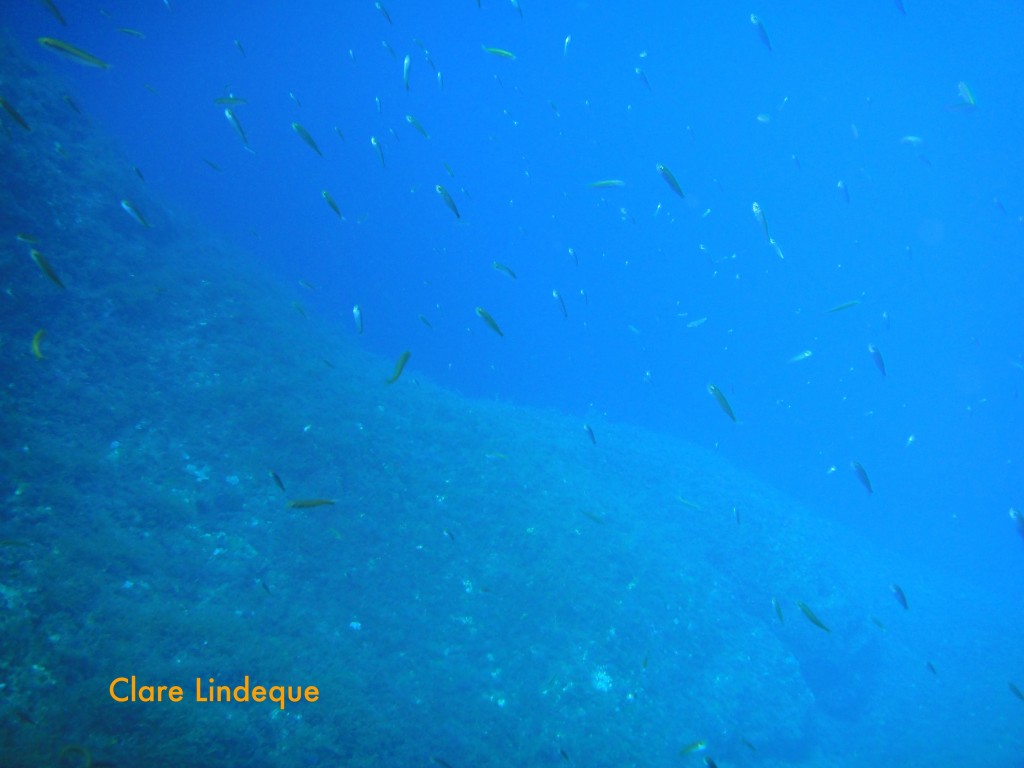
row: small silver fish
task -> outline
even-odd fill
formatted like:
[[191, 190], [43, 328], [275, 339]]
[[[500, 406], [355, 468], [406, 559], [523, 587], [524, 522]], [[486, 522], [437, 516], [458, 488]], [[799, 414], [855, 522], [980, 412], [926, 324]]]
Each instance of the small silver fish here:
[[750, 22], [754, 25], [763, 44], [767, 47], [769, 51], [773, 50], [764, 25], [763, 23], [757, 15], [751, 13], [750, 18]]
[[553, 290], [552, 295], [559, 303], [564, 318], [567, 319], [568, 315], [566, 305], [563, 298], [557, 290]]
[[589, 424], [584, 424], [583, 427], [587, 433], [590, 440], [592, 444], [596, 445], [596, 437], [594, 432], [592, 428]]
[[357, 304], [353, 308], [352, 313], [358, 335], [363, 333], [363, 321], [361, 307]]
[[867, 490], [869, 494], [873, 492], [873, 488], [870, 480], [866, 472], [866, 471], [860, 463], [856, 461], [852, 461], [850, 465], [857, 477]]
[[868, 350], [876, 366], [884, 377], [886, 374], [886, 367], [879, 349], [873, 344], [868, 344]]
[[375, 136], [371, 136], [370, 141], [371, 145], [375, 148], [378, 154], [382, 167], [382, 168], [386, 168], [383, 150], [381, 145], [379, 141]]
[[762, 227], [766, 239], [770, 241], [771, 239], [765, 215], [760, 205], [755, 201], [752, 207], [753, 214], [755, 218]]
[[128, 199], [123, 199], [119, 202], [123, 210], [124, 210], [143, 227], [149, 228], [150, 226], [138, 209]]
[[724, 394], [715, 384], [709, 384], [707, 387], [707, 391], [713, 396], [721, 409], [732, 421], [736, 422], [737, 420], [731, 407]]
[[1010, 508], [1009, 513], [1010, 518], [1014, 521], [1018, 532], [1023, 539], [1024, 537], [1024, 514], [1014, 508]]
[[240, 137], [244, 145], [248, 146], [247, 138], [245, 133], [236, 116], [230, 108], [226, 108], [224, 112], [226, 118], [233, 127]]
[[444, 186], [437, 184], [435, 187], [436, 192], [440, 195], [444, 202], [457, 218], [462, 218], [453, 199]]

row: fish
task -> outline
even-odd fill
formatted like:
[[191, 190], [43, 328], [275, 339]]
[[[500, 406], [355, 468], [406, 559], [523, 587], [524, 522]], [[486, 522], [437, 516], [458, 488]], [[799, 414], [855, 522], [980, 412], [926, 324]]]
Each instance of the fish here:
[[118, 31], [129, 36], [135, 37], [139, 39], [145, 39], [146, 35], [141, 31], [130, 28], [125, 27], [121, 27]]
[[336, 214], [339, 218], [343, 218], [340, 208], [336, 202], [327, 190], [322, 190], [322, 197]]
[[961, 98], [963, 103], [961, 106], [968, 109], [976, 107], [976, 100], [969, 86], [965, 82], [961, 81], [957, 83], [958, 94]]
[[908, 610], [908, 602], [904, 592], [898, 584], [892, 583], [890, 585], [890, 589], [897, 602], [906, 610]]
[[488, 327], [501, 337], [505, 335], [504, 334], [499, 326], [492, 316], [484, 309], [476, 306], [475, 311], [478, 317], [482, 319]]
[[515, 9], [518, 13], [519, 17], [522, 18], [523, 14], [522, 9], [520, 5], [519, 0], [510, 0], [511, 4]]
[[826, 632], [830, 632], [830, 630], [815, 614], [811, 609], [811, 608], [801, 601], [798, 601], [797, 604], [800, 609], [807, 619], [813, 624]]
[[410, 88], [409, 78], [411, 65], [411, 56], [406, 55], [403, 62], [403, 82], [405, 90], [408, 92]]
[[872, 622], [881, 630], [886, 632], [886, 628], [883, 622], [875, 616], [871, 616]]
[[563, 297], [559, 294], [557, 290], [553, 290], [552, 295], [559, 303], [564, 319], [568, 319], [567, 309]]
[[1024, 692], [1019, 688], [1012, 682], [1008, 682], [1008, 686], [1012, 694], [1016, 697], [1024, 701]]
[[408, 113], [405, 117], [406, 122], [420, 133], [423, 137], [428, 139], [430, 138], [429, 134], [420, 122], [415, 117]]
[[233, 42], [238, 51], [240, 52], [243, 57], [246, 57], [246, 53], [244, 48], [239, 40], [235, 39]]
[[[12, 712], [18, 720], [23, 723], [34, 726], [38, 725], [36, 721], [27, 713], [20, 709], [16, 709]], [[96, 765], [96, 763], [92, 763], [92, 765]]]
[[378, 154], [382, 167], [382, 168], [386, 168], [383, 150], [381, 145], [379, 141], [375, 136], [371, 136], [370, 141], [371, 145], [375, 148]]
[[703, 508], [697, 503], [688, 499], [683, 498], [681, 495], [677, 495], [677, 500], [682, 504], [698, 512], [704, 512]]
[[811, 350], [805, 350], [790, 358], [789, 361], [791, 363], [799, 362], [809, 358], [814, 354]]
[[0, 97], [0, 105], [11, 117], [18, 124], [26, 131], [31, 131], [29, 124], [25, 120], [6, 99]]
[[289, 97], [296, 105], [296, 106], [301, 108], [301, 103], [297, 96], [293, 92], [289, 92]]
[[384, 18], [389, 24], [394, 24], [386, 8], [379, 1], [374, 3], [374, 7], [379, 11]]
[[849, 192], [846, 186], [844, 181], [839, 180], [837, 184], [837, 189], [841, 197], [846, 204], [849, 204], [850, 200]]
[[144, 176], [139, 168], [133, 166], [133, 169], [136, 174], [139, 178], [140, 180], [145, 181], [145, 180]]
[[926, 667], [933, 675], [937, 675], [937, 669], [931, 661], [926, 661]]
[[697, 740], [681, 748], [678, 755], [682, 756], [702, 751], [706, 748], [706, 742], [703, 740]]
[[643, 69], [639, 67], [635, 67], [635, 74], [639, 77], [641, 81], [650, 92], [652, 89], [646, 74]]
[[719, 388], [713, 384], [708, 384], [707, 391], [713, 396], [720, 407], [723, 411], [732, 421], [736, 422], [737, 420], [731, 407], [725, 396]]
[[429, 320], [422, 314], [418, 314], [418, 319], [429, 329], [433, 330], [433, 327]]
[[771, 600], [772, 605], [777, 616], [780, 622], [780, 624], [784, 623], [784, 618], [782, 609], [780, 604], [777, 599], [773, 597]]
[[65, 26], [68, 24], [59, 10], [52, 0], [42, 0], [44, 5], [47, 9], [61, 25]]
[[81, 115], [81, 110], [78, 106], [70, 96], [66, 95], [62, 97], [65, 102], [73, 110], [77, 113]]
[[771, 239], [765, 215], [760, 205], [755, 201], [752, 206], [753, 215], [762, 228], [766, 239], [770, 241]]
[[571, 42], [572, 38], [571, 34], [566, 36], [563, 47], [563, 57], [567, 57], [568, 53], [568, 48]]
[[32, 353], [36, 358], [41, 360], [44, 357], [41, 351], [40, 345], [47, 331], [41, 329], [34, 334], [31, 343], [31, 347]]
[[210, 168], [216, 172], [221, 172], [222, 170], [217, 164], [203, 157], [203, 162], [207, 164]]
[[232, 93], [227, 95], [214, 99], [214, 103], [223, 106], [231, 106], [244, 105], [248, 103], [246, 99], [234, 96]]
[[760, 18], [754, 14], [750, 14], [750, 21], [755, 27], [757, 29], [758, 35], [763, 44], [767, 47], [769, 51], [773, 50], [764, 25]]
[[710, 756], [705, 756], [703, 759], [704, 764], [709, 768], [718, 768], [716, 763]]
[[33, 244], [38, 242], [38, 240], [35, 236], [25, 233], [16, 233], [15, 239], [20, 242]]
[[435, 190], [441, 197], [449, 209], [453, 212], [457, 219], [462, 217], [461, 216], [453, 199], [444, 186], [438, 183], [435, 187]]
[[482, 45], [483, 50], [497, 57], [512, 60], [516, 59], [516, 55], [510, 51], [501, 48], [493, 47], [489, 47], [485, 45]]
[[40, 37], [37, 40], [41, 46], [58, 54], [84, 65], [102, 69], [109, 69], [110, 65], [104, 61], [66, 42], [50, 37]]
[[385, 382], [388, 384], [394, 384], [401, 376], [404, 368], [411, 356], [411, 352], [406, 349], [399, 357], [397, 361], [392, 376]]
[[[74, 744], [70, 744], [63, 747], [58, 756], [57, 760], [58, 764], [74, 764], [78, 763], [85, 766], [94, 766], [95, 764], [89, 750], [84, 747]], [[71, 756], [81, 756], [81, 762], [77, 758]]]
[[244, 130], [234, 113], [230, 108], [225, 108], [224, 113], [225, 117], [239, 135], [245, 146], [248, 146], [247, 138]]
[[894, 0], [894, 3], [899, 11], [904, 15], [906, 15], [906, 11], [904, 6], [902, 0]]
[[1024, 538], [1024, 514], [1014, 508], [1010, 508], [1009, 513], [1010, 518], [1014, 521], [1018, 532], [1021, 537]]
[[335, 505], [336, 501], [332, 499], [322, 498], [311, 498], [309, 499], [301, 499], [289, 500], [287, 507], [295, 509], [308, 509], [322, 506]]
[[660, 163], [656, 165], [656, 169], [672, 190], [681, 198], [685, 198], [685, 196], [675, 177], [667, 167]]
[[303, 126], [296, 122], [292, 122], [291, 126], [293, 130], [302, 140], [322, 158], [323, 154], [313, 138]]
[[878, 348], [873, 344], [869, 344], [867, 349], [871, 355], [875, 365], [884, 377], [886, 374], [886, 369], [884, 361]]
[[496, 261], [492, 262], [492, 266], [494, 269], [507, 275], [512, 279], [517, 279], [515, 272], [507, 266]]
[[278, 474], [273, 470], [268, 470], [269, 475], [282, 492], [285, 491], [285, 486], [282, 480]]
[[594, 432], [592, 428], [589, 424], [584, 424], [583, 427], [587, 433], [590, 440], [592, 444], [596, 445], [596, 437]]
[[857, 477], [867, 490], [869, 493], [873, 493], [872, 485], [866, 471], [860, 463], [856, 461], [852, 461], [850, 465]]
[[126, 199], [121, 199], [120, 204], [121, 208], [126, 212], [141, 225], [149, 229], [150, 225], [141, 213], [132, 202]]
[[356, 327], [357, 333], [361, 335], [363, 332], [363, 321], [361, 307], [357, 304], [352, 308], [353, 319]]
[[41, 270], [54, 284], [63, 289], [65, 286], [50, 265], [42, 253], [35, 249], [31, 249], [30, 256], [34, 260]]
[[606, 179], [589, 183], [588, 187], [601, 189], [606, 188], [621, 187], [625, 187], [625, 182], [618, 179]]
[[830, 313], [835, 313], [858, 306], [860, 302], [859, 300], [854, 300], [850, 301], [847, 301], [832, 307], [831, 309], [827, 310]]

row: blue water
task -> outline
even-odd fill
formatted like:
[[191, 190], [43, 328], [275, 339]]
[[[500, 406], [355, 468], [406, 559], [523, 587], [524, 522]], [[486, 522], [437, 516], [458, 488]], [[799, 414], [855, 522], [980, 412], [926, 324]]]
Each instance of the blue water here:
[[[2, 109], [0, 354], [3, 358], [0, 739], [6, 765], [452, 765], [821, 766], [1024, 765], [1024, 654], [1024, 540], [1008, 511], [1022, 508], [1024, 147], [1021, 143], [1024, 11], [1017, 3], [685, 4], [384, 3], [215, 3], [58, 3], [64, 26], [43, 2], [5, 5], [0, 95], [30, 128]], [[270, 704], [116, 704], [106, 690], [114, 677], [188, 686], [197, 677], [321, 687], [321, 700], [277, 710]], [[111, 65], [90, 68], [38, 45], [39, 36], [62, 39]], [[213, 100], [231, 94], [246, 144]], [[32, 262], [30, 248], [45, 254], [64, 290]], [[290, 508], [288, 500], [319, 498], [334, 505]], [[661, 163], [679, 182], [681, 198], [655, 169]], [[403, 351], [411, 355], [397, 382], [387, 384]], [[500, 337], [474, 311], [480, 306], [500, 325]], [[120, 209], [130, 199], [147, 228]], [[308, 130], [318, 154], [290, 127]], [[458, 219], [434, 188], [450, 192]], [[717, 386], [735, 420], [708, 391]]]

